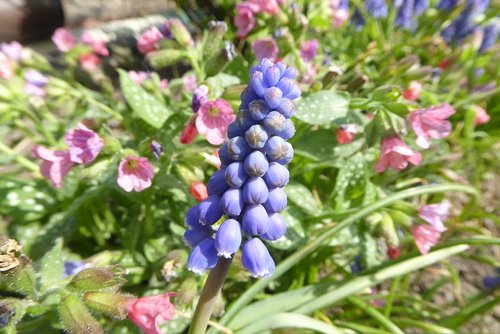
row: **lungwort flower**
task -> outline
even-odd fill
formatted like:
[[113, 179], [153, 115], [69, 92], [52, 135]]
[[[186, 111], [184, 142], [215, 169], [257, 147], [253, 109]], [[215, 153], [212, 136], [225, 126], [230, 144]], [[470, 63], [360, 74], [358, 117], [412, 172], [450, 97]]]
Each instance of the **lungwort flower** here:
[[155, 27], [152, 27], [141, 34], [138, 39], [137, 44], [137, 48], [142, 54], [146, 54], [157, 50], [157, 45], [159, 41], [163, 38], [163, 36], [159, 29]]
[[255, 53], [256, 57], [260, 60], [266, 58], [273, 60], [277, 58], [279, 51], [278, 47], [275, 40], [271, 38], [262, 38], [264, 39], [259, 39], [253, 42], [252, 44], [252, 48]]
[[447, 104], [444, 104], [439, 106], [426, 109], [421, 109], [413, 111], [408, 117], [409, 122], [412, 128], [415, 132], [417, 136], [417, 145], [425, 149], [429, 148], [430, 145], [429, 138], [437, 139], [441, 139], [446, 137], [450, 134], [452, 127], [451, 123], [447, 119], [455, 113], [455, 111], [453, 107]]
[[442, 232], [446, 230], [445, 225], [444, 227], [444, 222], [448, 217], [451, 206], [448, 201], [445, 201], [441, 203], [427, 205], [423, 206], [419, 209], [419, 217], [434, 227], [438, 230]]
[[132, 299], [126, 302], [125, 307], [127, 313], [127, 317], [135, 324], [146, 334], [161, 334], [163, 333], [159, 327], [159, 325], [172, 319], [175, 311], [173, 305], [170, 301], [170, 297], [175, 296], [175, 293], [163, 293], [165, 294]]
[[[236, 119], [228, 128], [228, 141], [218, 150], [222, 168], [213, 174], [207, 185], [208, 198], [188, 211], [185, 222], [187, 229], [184, 239], [193, 249], [188, 259], [188, 269], [199, 274], [215, 266], [219, 257], [230, 258], [241, 246], [243, 266], [255, 277], [270, 276], [274, 270], [275, 264], [262, 240], [271, 241], [280, 239], [286, 233], [286, 223], [280, 212], [287, 207], [287, 197], [282, 188], [289, 182], [289, 172], [285, 166], [292, 160], [294, 151], [287, 140], [293, 136], [295, 131], [294, 126], [290, 119], [294, 112], [294, 100], [300, 96], [300, 89], [293, 79], [298, 74], [295, 69], [279, 62], [275, 64], [268, 59], [264, 59], [250, 70], [251, 80], [241, 96], [241, 104]], [[212, 227], [222, 219], [224, 218], [216, 233]]]
[[88, 164], [95, 160], [95, 159], [103, 147], [103, 141], [96, 133], [81, 123], [79, 123], [77, 127], [68, 131], [68, 132], [65, 136], [65, 141], [69, 148], [69, 152], [71, 161], [81, 164]]
[[32, 156], [39, 159], [43, 159], [40, 169], [41, 174], [47, 179], [51, 181], [53, 186], [56, 188], [60, 188], [62, 184], [64, 178], [75, 165], [75, 163], [71, 161], [70, 157], [70, 153], [67, 151], [57, 151], [51, 150], [42, 146], [35, 146], [32, 151]]
[[24, 91], [27, 95], [32, 96], [45, 97], [45, 87], [49, 81], [47, 77], [41, 73], [32, 69], [28, 69], [24, 74], [25, 81]]
[[52, 37], [52, 41], [56, 46], [59, 51], [63, 52], [67, 52], [73, 48], [75, 44], [75, 38], [73, 34], [68, 30], [64, 28], [60, 28], [56, 29]]
[[375, 169], [378, 174], [384, 171], [389, 167], [396, 171], [405, 169], [408, 165], [408, 163], [415, 165], [419, 165], [422, 159], [421, 154], [410, 149], [400, 137], [396, 136], [390, 136], [383, 139], [382, 144], [380, 157], [377, 163]]
[[140, 192], [151, 186], [154, 175], [153, 165], [146, 158], [142, 157], [128, 156], [121, 161], [119, 165], [118, 172], [119, 172], [117, 180], [118, 185], [127, 192], [133, 191]]
[[441, 236], [442, 232], [437, 228], [431, 225], [418, 225], [411, 228], [411, 232], [418, 248], [421, 254], [427, 254], [431, 248], [437, 244]]
[[226, 138], [227, 127], [236, 119], [231, 106], [225, 99], [215, 99], [217, 100], [204, 102], [200, 107], [197, 113], [196, 122], [195, 122], [197, 131], [206, 136], [208, 142], [214, 145], [218, 145], [222, 144]]

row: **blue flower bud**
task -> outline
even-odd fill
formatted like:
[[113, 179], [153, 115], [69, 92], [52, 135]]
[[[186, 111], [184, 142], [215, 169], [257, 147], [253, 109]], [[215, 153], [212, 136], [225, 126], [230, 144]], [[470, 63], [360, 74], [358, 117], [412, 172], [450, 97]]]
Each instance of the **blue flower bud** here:
[[223, 213], [219, 205], [220, 197], [221, 196], [213, 195], [205, 199], [203, 202], [199, 203], [199, 208], [200, 216], [199, 220], [202, 225], [212, 225], [218, 221], [222, 217]]
[[255, 65], [251, 67], [249, 73], [250, 77], [252, 77], [252, 76], [255, 72], [259, 71], [263, 72], [261, 70], [260, 63], [259, 65]]
[[280, 113], [276, 111], [271, 111], [266, 117], [263, 122], [266, 129], [271, 135], [276, 134], [284, 130], [285, 128], [287, 119]]
[[283, 93], [279, 88], [275, 87], [269, 87], [265, 92], [263, 96], [270, 108], [275, 108], [279, 106], [281, 102], [282, 98], [284, 94]]
[[270, 59], [266, 58], [263, 58], [261, 61], [260, 66], [260, 70], [262, 73], [266, 73], [269, 67], [270, 67], [274, 64], [273, 63]]
[[294, 150], [291, 144], [287, 142], [286, 144], [287, 148], [287, 153], [285, 157], [276, 161], [277, 162], [283, 165], [287, 165], [288, 164], [292, 161], [294, 154]]
[[283, 98], [280, 104], [276, 109], [279, 112], [286, 118], [289, 118], [293, 116], [294, 110], [295, 105], [294, 105], [293, 101], [287, 98]]
[[[247, 173], [245, 172], [245, 168], [243, 163], [239, 162], [234, 162], [227, 166], [227, 167], [225, 171], [225, 178], [226, 182], [230, 187], [237, 188], [241, 187], [244, 184], [248, 177]], [[248, 160], [248, 155], [247, 158]]]
[[284, 72], [282, 76], [283, 77], [290, 78], [288, 79], [293, 79], [297, 76], [298, 72], [294, 67], [288, 67]]
[[295, 135], [296, 130], [295, 129], [294, 123], [289, 119], [286, 120], [286, 121], [284, 130], [276, 134], [285, 140], [287, 140], [291, 138]]
[[280, 78], [281, 74], [280, 69], [276, 66], [272, 65], [264, 72], [262, 73], [265, 73], [265, 78], [268, 85], [269, 86], [275, 86], [278, 82]]
[[269, 105], [265, 101], [261, 99], [256, 99], [258, 100], [255, 100], [249, 104], [249, 114], [254, 120], [258, 121], [264, 119], [270, 111], [270, 109]]
[[259, 151], [254, 151], [248, 155], [244, 162], [244, 168], [247, 174], [253, 176], [261, 177], [268, 171], [269, 163], [263, 153]]
[[202, 104], [208, 100], [208, 87], [205, 85], [201, 85], [194, 90], [192, 100], [191, 106], [194, 113], [198, 112], [199, 109], [201, 105]]
[[289, 152], [289, 148], [287, 144], [288, 144], [284, 139], [279, 136], [274, 136], [267, 140], [264, 150], [270, 160], [275, 161], [277, 161], [286, 157]]
[[262, 97], [267, 88], [264, 81], [264, 77], [262, 72], [258, 71], [257, 71], [252, 74], [250, 81], [250, 85], [255, 93], [260, 97]]
[[286, 77], [281, 78], [281, 79], [276, 86], [276, 87], [282, 91], [283, 96], [287, 95], [294, 87], [296, 85], [294, 80], [291, 79]]
[[218, 256], [222, 256], [226, 258], [230, 258], [232, 254], [236, 253], [240, 246], [242, 241], [242, 236], [241, 227], [238, 221], [232, 219], [228, 219], [222, 223], [217, 232], [215, 240], [215, 247], [218, 253]]
[[211, 226], [208, 226], [208, 228], [204, 227], [200, 228], [189, 229], [184, 233], [183, 240], [186, 245], [192, 248], [193, 248], [206, 238], [208, 237], [212, 237], [213, 233], [213, 230]]
[[233, 138], [239, 136], [243, 136], [245, 132], [241, 127], [237, 121], [235, 121], [228, 126], [227, 133], [228, 138]]
[[269, 225], [269, 221], [268, 214], [263, 206], [259, 204], [248, 204], [243, 214], [242, 225], [243, 230], [249, 235], [260, 235], [266, 232]]
[[280, 212], [286, 208], [287, 204], [287, 197], [285, 192], [280, 188], [274, 188], [269, 191], [268, 199], [263, 205], [267, 212], [269, 213], [273, 213]]
[[236, 121], [240, 128], [244, 131], [249, 130], [247, 129], [255, 123], [255, 122], [250, 115], [250, 113], [248, 109], [240, 109], [236, 116]]
[[254, 101], [254, 100], [258, 99], [258, 96], [253, 89], [249, 86], [247, 86], [243, 92], [241, 94], [241, 104], [242, 108], [247, 108], [250, 102]]
[[289, 180], [289, 172], [287, 168], [276, 162], [271, 162], [268, 170], [264, 176], [264, 180], [269, 188], [283, 187], [288, 184]]
[[190, 208], [187, 213], [184, 222], [184, 226], [187, 228], [196, 228], [201, 226], [200, 222], [199, 221], [200, 213], [199, 208], [199, 204], [196, 204], [196, 205]]
[[228, 154], [228, 146], [226, 141], [219, 149], [218, 152], [219, 157], [221, 161], [222, 165], [226, 166], [232, 162], [232, 160]]
[[280, 72], [280, 74], [282, 77], [285, 72], [287, 67], [285, 66], [287, 65], [282, 62], [278, 62], [274, 65], [279, 68]]
[[188, 257], [187, 266], [189, 270], [197, 274], [203, 274], [207, 270], [215, 267], [217, 263], [218, 259], [217, 252], [214, 245], [214, 241], [211, 237], [207, 237], [197, 245], [193, 249]]
[[278, 213], [274, 213], [269, 215], [269, 226], [267, 230], [261, 237], [266, 240], [273, 241], [277, 240], [281, 238], [285, 235], [287, 228], [286, 223], [283, 217]]
[[299, 86], [299, 85], [294, 82], [294, 83], [289, 92], [285, 94], [283, 92], [283, 97], [285, 97], [291, 100], [297, 99], [301, 94], [301, 90]]
[[244, 207], [243, 197], [242, 194], [241, 189], [237, 188], [231, 188], [225, 191], [220, 200], [220, 206], [223, 212], [229, 216], [236, 217], [240, 215]]
[[253, 277], [267, 277], [271, 275], [274, 271], [275, 266], [274, 262], [267, 249], [260, 239], [254, 238], [243, 243], [242, 252], [242, 263], [245, 269], [249, 271]]
[[252, 148], [257, 149], [263, 148], [268, 138], [268, 135], [266, 131], [262, 126], [257, 124], [258, 125], [254, 125], [247, 130], [245, 134], [245, 138], [247, 143], [248, 143], [248, 146]]
[[243, 198], [244, 202], [252, 204], [261, 204], [266, 202], [268, 198], [268, 189], [266, 184], [262, 178], [258, 177], [251, 177], [246, 183], [243, 189]]
[[225, 181], [225, 169], [221, 169], [221, 170], [216, 171], [210, 178], [207, 184], [207, 191], [209, 196], [216, 195], [220, 195], [229, 188]]
[[237, 161], [241, 161], [245, 159], [245, 158], [251, 150], [249, 145], [245, 139], [244, 137], [234, 137], [228, 141], [227, 146], [228, 147], [227, 151], [230, 158]]

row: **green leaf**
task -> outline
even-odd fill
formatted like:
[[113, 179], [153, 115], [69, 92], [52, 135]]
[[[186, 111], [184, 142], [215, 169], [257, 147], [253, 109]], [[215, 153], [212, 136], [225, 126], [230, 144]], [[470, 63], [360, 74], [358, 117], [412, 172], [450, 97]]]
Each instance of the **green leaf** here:
[[240, 80], [237, 76], [229, 75], [224, 73], [220, 73], [216, 75], [207, 79], [206, 82], [210, 88], [210, 96], [217, 98], [221, 96], [226, 88], [232, 86], [240, 84]]
[[329, 125], [333, 122], [339, 124], [343, 124], [347, 115], [350, 97], [347, 93], [328, 91], [320, 91], [310, 95], [303, 99], [297, 104], [295, 116], [298, 119], [308, 124], [315, 125]]
[[100, 334], [104, 332], [100, 325], [92, 316], [86, 307], [76, 295], [72, 294], [66, 294], [61, 297], [61, 302], [59, 306], [59, 314], [66, 331], [71, 334]]
[[318, 204], [313, 195], [309, 189], [303, 185], [298, 183], [292, 183], [284, 188], [289, 200], [298, 207], [307, 213], [314, 216], [318, 215], [322, 213], [322, 205]]
[[342, 331], [333, 326], [307, 316], [291, 313], [279, 313], [259, 320], [238, 331], [238, 334], [251, 334], [264, 332], [265, 330], [283, 328], [299, 328], [312, 330], [316, 333], [333, 334], [342, 334]]
[[161, 103], [154, 97], [139, 86], [130, 78], [126, 72], [122, 70], [118, 70], [119, 72], [120, 87], [128, 103], [136, 115], [155, 128], [160, 129], [171, 114], [171, 111], [167, 109], [167, 107]]
[[63, 280], [64, 260], [63, 252], [62, 247], [62, 239], [58, 238], [53, 248], [42, 257], [40, 261], [39, 275], [40, 279], [40, 289], [42, 293], [54, 287]]
[[367, 176], [365, 162], [361, 154], [357, 154], [344, 162], [341, 167], [337, 176], [334, 196], [337, 204], [335, 208], [339, 211], [347, 209], [350, 207], [351, 200], [358, 198], [364, 194], [367, 183]]

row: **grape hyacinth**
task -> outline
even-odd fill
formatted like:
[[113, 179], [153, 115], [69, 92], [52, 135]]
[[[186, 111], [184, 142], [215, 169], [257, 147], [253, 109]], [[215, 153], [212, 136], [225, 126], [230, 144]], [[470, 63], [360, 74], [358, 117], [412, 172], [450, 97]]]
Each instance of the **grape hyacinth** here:
[[[285, 166], [293, 159], [294, 150], [287, 140], [293, 136], [296, 130], [290, 118], [294, 112], [294, 100], [300, 96], [301, 91], [294, 79], [297, 74], [297, 70], [280, 62], [274, 63], [266, 58], [250, 70], [251, 79], [249, 84], [241, 95], [241, 103], [236, 119], [228, 128], [228, 139], [219, 150], [221, 169], [214, 173], [207, 184], [208, 198], [191, 208], [186, 214], [185, 225], [188, 229], [184, 235], [184, 241], [193, 249], [188, 259], [188, 269], [196, 273], [201, 273], [216, 266], [219, 257], [231, 258], [241, 246], [242, 252], [242, 265], [255, 277], [264, 277], [273, 274], [275, 264], [263, 241], [272, 241], [280, 239], [286, 233], [286, 223], [280, 212], [287, 207], [287, 197], [282, 188], [289, 182], [289, 172]], [[212, 227], [224, 217], [218, 228]]]

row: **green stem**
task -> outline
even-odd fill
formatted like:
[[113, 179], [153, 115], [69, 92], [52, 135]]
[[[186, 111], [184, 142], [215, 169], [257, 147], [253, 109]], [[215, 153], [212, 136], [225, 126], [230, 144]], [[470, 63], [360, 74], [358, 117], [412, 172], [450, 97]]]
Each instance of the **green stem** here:
[[284, 260], [281, 264], [277, 266], [274, 273], [271, 277], [258, 280], [255, 284], [238, 298], [220, 321], [220, 325], [227, 325], [232, 318], [246, 305], [251, 302], [254, 296], [266, 288], [268, 284], [281, 276], [303, 259], [313, 252], [319, 247], [324, 244], [336, 234], [343, 229], [368, 215], [373, 212], [400, 200], [425, 194], [447, 192], [463, 192], [471, 194], [477, 197], [479, 196], [477, 192], [474, 188], [462, 185], [454, 184], [443, 184], [441, 185], [431, 185], [412, 188], [393, 194], [382, 199], [377, 202], [365, 207], [343, 220], [335, 226], [307, 244]]
[[384, 311], [384, 315], [387, 317], [391, 317], [390, 316], [397, 291], [398, 290], [401, 279], [400, 275], [393, 280], [391, 288], [390, 293], [387, 299], [386, 304]]
[[188, 334], [201, 334], [205, 333], [217, 296], [221, 290], [232, 262], [232, 258], [228, 259], [223, 258], [219, 258], [218, 262], [214, 269], [211, 270], [202, 292], [191, 322]]
[[40, 174], [38, 165], [35, 164], [29, 160], [22, 156], [18, 154], [9, 147], [4, 144], [4, 143], [0, 141], [0, 151], [8, 155], [13, 157], [19, 164], [25, 167], [34, 173], [37, 177], [38, 177], [42, 176]]
[[382, 325], [392, 333], [397, 334], [405, 334], [402, 330], [376, 309], [370, 306], [357, 297], [352, 296], [347, 299], [349, 302], [362, 310], [370, 316], [381, 325]]

